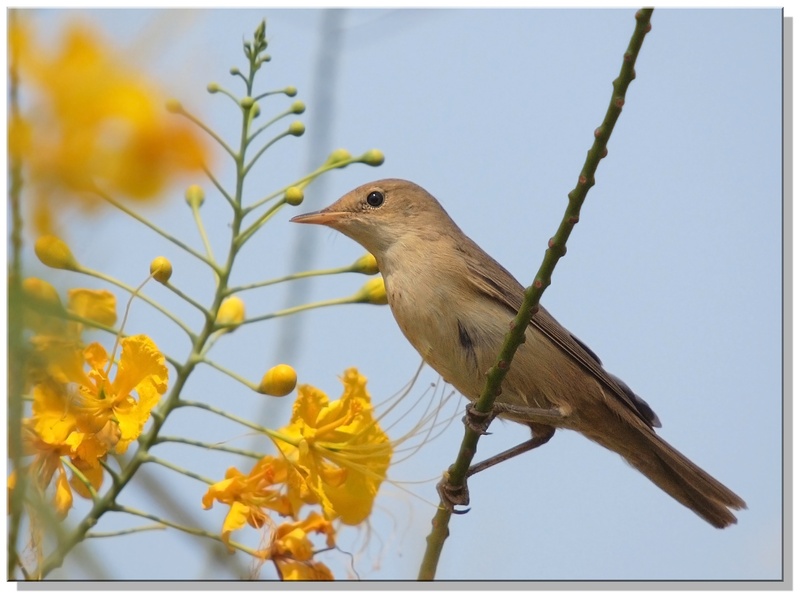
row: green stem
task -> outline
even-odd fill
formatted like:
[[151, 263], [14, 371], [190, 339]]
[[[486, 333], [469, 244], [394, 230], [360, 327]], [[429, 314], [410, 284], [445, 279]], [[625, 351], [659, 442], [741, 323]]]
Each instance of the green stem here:
[[[134, 508], [120, 505], [115, 507], [115, 511], [124, 513], [151, 520], [157, 523], [189, 534], [214, 540], [224, 544], [221, 536], [201, 529], [193, 528], [179, 524], [149, 513], [144, 512]], [[243, 545], [233, 541], [229, 541], [227, 545], [255, 557], [259, 557], [258, 551], [252, 549]]]
[[194, 219], [208, 258], [211, 263], [216, 263], [213, 253], [200, 213], [198, 204], [193, 203], [191, 207]]
[[153, 455], [148, 455], [146, 459], [147, 462], [154, 463], [183, 475], [199, 481], [207, 485], [213, 485], [215, 481], [167, 461]]
[[311, 277], [358, 272], [354, 263], [353, 265], [336, 268], [308, 271], [295, 273], [281, 277], [246, 285], [243, 285], [229, 289], [229, 294], [231, 295], [245, 291], [290, 281]]
[[[248, 144], [252, 142], [257, 136], [269, 127], [277, 122], [282, 119], [295, 113], [291, 110], [287, 110], [279, 114], [263, 125], [253, 132], [248, 139]], [[258, 98], [254, 98], [257, 100]]]
[[110, 532], [91, 532], [86, 534], [86, 539], [98, 539], [115, 537], [148, 531], [162, 531], [167, 529], [167, 526], [163, 524], [157, 524], [153, 525], [150, 525], [131, 528]]
[[179, 113], [188, 119], [215, 140], [219, 146], [231, 156], [235, 158], [235, 153], [230, 147], [217, 133], [196, 117], [181, 107]]
[[[555, 235], [550, 241], [542, 264], [537, 273], [532, 285], [526, 290], [523, 302], [495, 363], [490, 370], [482, 393], [474, 405], [475, 410], [484, 413], [489, 413], [516, 351], [523, 341], [531, 317], [538, 309], [540, 299], [551, 280], [552, 273], [558, 261], [566, 253], [566, 243], [574, 225], [578, 222], [580, 210], [588, 191], [594, 183], [594, 174], [601, 159], [605, 156], [606, 146], [621, 110], [627, 88], [634, 76], [634, 65], [646, 33], [650, 30], [650, 19], [653, 9], [642, 9], [636, 13], [636, 26], [625, 55], [619, 76], [614, 80], [612, 97], [603, 122], [595, 133], [595, 140], [587, 155], [576, 188], [568, 194], [569, 201], [565, 214]], [[441, 502], [433, 520], [418, 578], [422, 580], [434, 580], [443, 545], [449, 533], [450, 510]], [[445, 475], [445, 479], [457, 486], [466, 483], [466, 475], [476, 450], [479, 437], [478, 433], [465, 426], [465, 434], [456, 460]]]
[[[61, 565], [66, 554], [76, 545], [82, 541], [104, 513], [110, 510], [123, 510], [115, 503], [118, 495], [149, 457], [148, 451], [156, 442], [163, 425], [172, 411], [182, 405], [180, 398], [190, 376], [201, 359], [205, 345], [216, 329], [214, 318], [206, 318], [201, 332], [195, 335], [185, 327], [192, 340], [192, 347], [184, 364], [176, 367], [176, 381], [158, 408], [152, 412], [152, 426], [138, 438], [138, 448], [133, 457], [119, 473], [119, 484], [113, 486], [94, 503], [89, 511], [70, 533], [59, 539], [58, 546], [42, 561], [38, 575], [42, 578]], [[236, 240], [240, 233], [242, 217], [241, 205], [244, 184], [243, 169], [244, 154], [248, 132], [249, 116], [244, 111], [240, 141], [240, 153], [232, 153], [236, 167], [236, 189], [232, 199], [234, 208], [228, 257], [224, 266], [210, 265], [218, 275], [215, 295], [209, 310], [209, 314], [217, 314], [224, 298], [233, 264], [239, 248]], [[189, 533], [220, 539], [212, 534], [177, 525], [128, 508], [126, 512], [139, 515]], [[249, 94], [256, 68], [254, 60], [251, 56], [251, 73], [247, 83]], [[193, 250], [189, 251], [205, 263], [209, 263], [207, 259]], [[152, 224], [134, 215], [138, 219], [151, 228], [158, 231]], [[240, 547], [247, 552], [253, 553], [245, 547]]]
[[227, 191], [213, 174], [207, 167], [203, 167], [204, 172], [209, 179], [218, 191], [224, 197], [231, 207], [235, 208], [235, 204], [233, 199]]
[[[24, 302], [22, 288], [22, 241], [23, 225], [21, 199], [23, 184], [21, 160], [18, 155], [10, 154], [8, 164], [10, 221], [10, 257], [8, 287], [8, 358], [9, 374], [7, 382], [8, 402], [7, 406], [8, 428], [8, 448], [13, 470], [16, 474], [16, 485], [9, 494], [9, 525], [7, 543], [7, 579], [12, 579], [19, 559], [18, 546], [25, 497], [29, 480], [23, 465], [23, 450], [22, 433], [24, 380], [21, 374], [24, 370], [23, 364], [27, 361], [27, 350], [23, 339], [22, 318], [22, 309]], [[17, 121], [21, 118], [19, 106], [19, 73], [17, 64], [18, 58], [14, 46], [9, 46], [9, 110], [12, 121]], [[16, 9], [8, 12], [9, 26], [14, 26], [19, 18]]]
[[229, 447], [219, 443], [209, 444], [209, 443], [188, 438], [168, 436], [161, 436], [157, 439], [157, 443], [172, 443], [189, 445], [216, 451], [239, 455], [257, 460], [263, 459], [264, 454], [234, 447]]
[[201, 304], [167, 281], [166, 283], [161, 283], [172, 292], [179, 297], [197, 309], [202, 313], [205, 318], [210, 319], [211, 315], [207, 309]]
[[203, 362], [209, 366], [231, 378], [235, 380], [250, 389], [257, 392], [257, 386], [245, 378], [236, 373], [213, 361], [204, 358]]
[[146, 226], [164, 238], [182, 249], [198, 259], [216, 271], [218, 267], [215, 263], [211, 262], [199, 252], [165, 231], [148, 220], [106, 194], [99, 189], [95, 188], [93, 192], [105, 201]]
[[191, 329], [176, 316], [152, 299], [145, 295], [138, 293], [135, 288], [104, 273], [87, 268], [80, 265], [76, 271], [89, 276], [105, 281], [122, 289], [133, 295], [137, 296], [144, 301], [149, 304], [171, 320], [177, 325], [188, 335], [190, 339], [194, 339], [195, 336]]
[[293, 134], [288, 130], [286, 130], [268, 142], [262, 147], [258, 151], [244, 168], [244, 174], [246, 175], [252, 168], [261, 156], [271, 147], [277, 142], [282, 139], [288, 136], [290, 136]]
[[241, 325], [251, 324], [252, 323], [290, 315], [304, 311], [321, 307], [349, 304], [363, 302], [351, 297], [332, 299], [296, 306], [260, 316], [244, 320]]

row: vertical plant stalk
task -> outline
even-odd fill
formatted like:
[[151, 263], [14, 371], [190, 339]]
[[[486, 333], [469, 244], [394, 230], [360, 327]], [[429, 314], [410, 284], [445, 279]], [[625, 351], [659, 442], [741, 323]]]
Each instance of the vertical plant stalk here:
[[[245, 157], [253, 112], [253, 102], [241, 101], [240, 106], [242, 113], [241, 133], [239, 151], [232, 153], [236, 168], [236, 179], [229, 251], [225, 265], [221, 267], [207, 261], [216, 275], [216, 285], [213, 302], [206, 314], [202, 331], [193, 338], [192, 348], [185, 362], [176, 368], [176, 379], [166, 398], [152, 415], [152, 424], [149, 430], [138, 438], [138, 450], [118, 475], [113, 478], [111, 488], [104, 494], [95, 498], [89, 512], [44, 560], [38, 573], [39, 578], [44, 578], [54, 569], [60, 567], [67, 553], [78, 544], [84, 540], [103, 514], [107, 512], [121, 509], [116, 501], [123, 488], [128, 484], [142, 465], [149, 461], [149, 451], [158, 441], [158, 435], [170, 413], [181, 405], [180, 397], [184, 387], [197, 364], [201, 362], [208, 342], [217, 329], [215, 318], [223, 301], [229, 294], [228, 283], [234, 260], [241, 246], [239, 240], [244, 214], [242, 203], [244, 189]], [[246, 80], [247, 98], [251, 98], [255, 75], [261, 65], [259, 55], [266, 46], [264, 34], [265, 23], [263, 21], [256, 33], [255, 43], [248, 55], [250, 71]], [[260, 48], [259, 41], [264, 43], [264, 48]]]
[[[625, 94], [630, 83], [635, 77], [634, 66], [646, 33], [651, 30], [650, 19], [654, 9], [643, 8], [636, 13], [636, 26], [624, 56], [620, 72], [613, 84], [612, 97], [602, 124], [594, 132], [595, 140], [588, 152], [576, 186], [568, 195], [567, 209], [556, 233], [549, 241], [545, 256], [531, 286], [526, 289], [523, 303], [513, 322], [513, 326], [507, 335], [497, 360], [489, 372], [482, 394], [473, 406], [480, 413], [489, 413], [517, 349], [522, 343], [531, 318], [539, 310], [539, 302], [544, 291], [551, 282], [551, 276], [558, 261], [566, 252], [566, 243], [572, 230], [579, 220], [580, 210], [589, 190], [594, 184], [594, 175], [600, 161], [607, 153], [607, 143], [624, 104]], [[418, 580], [433, 580], [445, 541], [449, 533], [450, 510], [441, 502], [432, 521], [432, 528], [427, 540], [426, 551], [421, 564]], [[465, 483], [468, 469], [476, 452], [479, 434], [465, 426], [465, 434], [456, 460], [445, 475], [446, 481], [457, 486]]]
[[[16, 484], [9, 497], [9, 526], [7, 542], [8, 555], [7, 566], [7, 579], [12, 579], [19, 557], [17, 550], [24, 498], [28, 481], [22, 464], [23, 370], [26, 354], [23, 340], [21, 315], [22, 303], [22, 272], [21, 261], [23, 222], [21, 211], [21, 193], [23, 184], [21, 159], [13, 153], [9, 154], [9, 202], [11, 216], [8, 312], [8, 360], [9, 374], [7, 384], [8, 399], [7, 416], [9, 451], [13, 469], [17, 474]], [[19, 100], [18, 95], [19, 77], [16, 53], [12, 43], [9, 47], [9, 111], [12, 122], [19, 117]], [[18, 17], [14, 9], [9, 14], [9, 25], [13, 26]]]

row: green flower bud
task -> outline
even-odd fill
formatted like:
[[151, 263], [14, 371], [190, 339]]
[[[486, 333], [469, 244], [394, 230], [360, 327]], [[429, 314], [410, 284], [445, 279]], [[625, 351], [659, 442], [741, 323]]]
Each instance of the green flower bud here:
[[193, 208], [199, 208], [204, 202], [204, 192], [203, 188], [196, 184], [194, 185], [190, 185], [186, 190], [185, 195], [185, 199], [187, 203]]
[[291, 135], [298, 137], [304, 134], [305, 130], [305, 125], [300, 121], [295, 121], [290, 124], [288, 131]]
[[350, 152], [345, 149], [340, 148], [333, 151], [328, 157], [326, 163], [331, 164], [337, 164], [341, 163], [341, 167], [345, 166], [348, 161], [352, 158]]
[[362, 157], [362, 161], [366, 164], [372, 166], [380, 166], [384, 161], [384, 154], [379, 150], [375, 149], [371, 149], [365, 153]]
[[216, 93], [220, 91], [220, 87], [217, 83], [213, 82], [207, 85], [207, 91], [210, 93]]
[[373, 275], [379, 273], [378, 265], [375, 257], [370, 253], [366, 253], [353, 263], [353, 271], [369, 275]]
[[167, 100], [165, 105], [167, 110], [171, 113], [179, 113], [183, 112], [183, 108], [181, 103], [175, 99]]
[[388, 303], [384, 279], [380, 276], [369, 280], [355, 295], [355, 301], [379, 305], [384, 305]]
[[293, 114], [302, 114], [306, 110], [306, 106], [303, 102], [298, 100], [292, 104], [290, 109]]
[[293, 97], [297, 94], [297, 90], [295, 86], [290, 86], [286, 88], [285, 87], [284, 93], [289, 97]]
[[293, 186], [286, 189], [284, 199], [286, 203], [292, 206], [297, 206], [301, 204], [304, 199], [304, 193], [302, 189], [295, 186]]

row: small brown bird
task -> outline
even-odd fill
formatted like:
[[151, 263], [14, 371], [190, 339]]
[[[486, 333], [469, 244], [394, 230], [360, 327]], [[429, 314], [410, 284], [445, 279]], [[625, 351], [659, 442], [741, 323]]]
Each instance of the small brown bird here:
[[[324, 210], [292, 218], [293, 222], [324, 224], [352, 238], [375, 256], [386, 286], [389, 305], [400, 328], [425, 361], [470, 401], [476, 401], [484, 387], [487, 371], [495, 361], [512, 319], [523, 302], [524, 287], [505, 269], [462, 232], [434, 197], [411, 181], [387, 179], [360, 186]], [[723, 528], [738, 521], [729, 509], [747, 508], [743, 500], [660, 438], [652, 429], [661, 425], [653, 410], [622, 381], [605, 370], [597, 356], [550, 315], [543, 307], [531, 319], [524, 344], [518, 349], [493, 408], [499, 417], [530, 426], [533, 439], [505, 453], [516, 454], [546, 443], [558, 428], [572, 429], [621, 456], [663, 490], [715, 527]]]

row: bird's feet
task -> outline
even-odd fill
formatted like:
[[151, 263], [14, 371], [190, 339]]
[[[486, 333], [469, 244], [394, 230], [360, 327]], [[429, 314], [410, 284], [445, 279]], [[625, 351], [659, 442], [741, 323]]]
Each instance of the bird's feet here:
[[489, 426], [496, 416], [498, 415], [499, 411], [493, 407], [490, 412], [483, 412], [476, 410], [473, 403], [469, 403], [466, 408], [466, 414], [462, 420], [465, 425], [477, 433], [481, 435], [489, 434], [488, 429]]
[[441, 480], [437, 485], [437, 491], [443, 505], [450, 511], [455, 514], [466, 514], [471, 509], [457, 509], [456, 506], [467, 506], [469, 503], [469, 493], [466, 480], [463, 485], [454, 485], [449, 482], [449, 473], [446, 472]]

